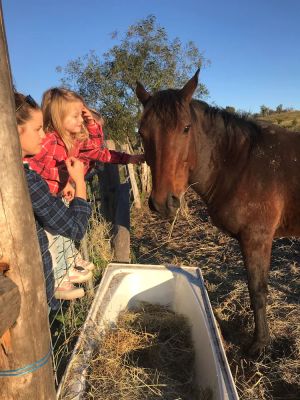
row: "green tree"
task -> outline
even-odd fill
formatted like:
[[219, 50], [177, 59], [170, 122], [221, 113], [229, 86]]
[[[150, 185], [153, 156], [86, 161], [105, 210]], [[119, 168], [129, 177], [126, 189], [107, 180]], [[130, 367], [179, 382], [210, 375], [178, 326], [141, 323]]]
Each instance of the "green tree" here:
[[263, 105], [261, 106], [260, 107], [260, 114], [263, 116], [269, 115], [270, 111], [270, 110], [267, 106]]
[[283, 106], [284, 105], [280, 104], [276, 107], [276, 112], [278, 113], [282, 113], [283, 111]]
[[[183, 45], [179, 38], [169, 39], [166, 30], [157, 23], [155, 16], [151, 15], [129, 27], [121, 40], [100, 58], [94, 51], [69, 62], [64, 68], [58, 67], [58, 71], [63, 72], [62, 84], [80, 93], [86, 100], [89, 105], [102, 113], [106, 121], [106, 128], [112, 138], [122, 139], [126, 136], [134, 134], [141, 109], [134, 92], [137, 79], [142, 82], [152, 92], [170, 87], [179, 88], [195, 73], [196, 69], [209, 63], [191, 40]], [[207, 88], [200, 83], [194, 97], [200, 97], [208, 94]], [[112, 37], [117, 40], [118, 34], [114, 33]]]

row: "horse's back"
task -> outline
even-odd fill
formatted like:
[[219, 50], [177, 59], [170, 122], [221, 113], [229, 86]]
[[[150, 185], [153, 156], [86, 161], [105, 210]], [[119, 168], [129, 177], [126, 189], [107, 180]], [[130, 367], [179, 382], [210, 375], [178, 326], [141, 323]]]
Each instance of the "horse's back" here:
[[247, 162], [227, 199], [222, 202], [218, 202], [218, 210], [213, 210], [211, 216], [217, 225], [235, 236], [240, 234], [241, 230], [256, 226], [273, 232], [277, 236], [300, 236], [300, 137], [300, 133], [289, 131], [272, 126], [261, 128], [261, 133], [253, 144]]

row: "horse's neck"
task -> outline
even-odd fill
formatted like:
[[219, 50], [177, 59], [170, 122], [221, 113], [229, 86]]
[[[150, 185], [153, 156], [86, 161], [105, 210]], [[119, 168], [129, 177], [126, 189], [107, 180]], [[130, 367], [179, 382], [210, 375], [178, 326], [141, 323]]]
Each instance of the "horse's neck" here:
[[221, 115], [216, 118], [210, 119], [204, 117], [200, 109], [200, 114], [198, 113], [198, 123], [197, 128], [194, 132], [194, 138], [192, 146], [194, 147], [196, 155], [196, 161], [195, 168], [191, 171], [189, 182], [195, 191], [201, 195], [205, 202], [209, 205], [217, 204], [220, 200], [225, 198], [233, 189], [240, 176], [240, 172], [244, 167], [248, 157], [250, 146], [246, 136], [242, 133], [238, 126], [234, 127], [234, 122], [229, 128], [222, 119]]

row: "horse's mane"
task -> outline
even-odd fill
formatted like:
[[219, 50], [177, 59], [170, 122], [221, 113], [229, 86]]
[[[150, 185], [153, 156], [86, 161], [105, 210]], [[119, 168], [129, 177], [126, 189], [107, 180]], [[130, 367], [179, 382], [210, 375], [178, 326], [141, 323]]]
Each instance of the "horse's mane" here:
[[[236, 113], [229, 112], [224, 109], [208, 105], [206, 102], [198, 100], [193, 100], [191, 103], [192, 114], [196, 113], [201, 110], [211, 123], [214, 124], [220, 116], [224, 122], [224, 126], [230, 136], [230, 132], [236, 128], [244, 135], [253, 142], [257, 137], [261, 131], [261, 126], [253, 120], [246, 116], [240, 115]], [[174, 89], [167, 89], [155, 93], [149, 102], [150, 109], [157, 117], [163, 125], [171, 129], [176, 127], [178, 120], [178, 111], [184, 104], [181, 91]]]
[[198, 117], [196, 118], [202, 121], [204, 131], [208, 135], [213, 134], [216, 141], [219, 145], [219, 148], [225, 158], [231, 161], [233, 165], [237, 165], [245, 150], [248, 152], [255, 148], [262, 138], [262, 127], [252, 119], [248, 117], [233, 112], [229, 112], [221, 108], [211, 106], [204, 102], [199, 100], [193, 100], [191, 103], [191, 108]]
[[217, 118], [221, 117], [224, 123], [225, 129], [228, 129], [233, 127], [237, 127], [242, 129], [245, 134], [255, 136], [261, 131], [261, 126], [255, 121], [246, 115], [241, 115], [234, 112], [229, 112], [224, 109], [208, 105], [206, 102], [198, 100], [193, 100], [192, 104], [198, 106], [204, 111], [205, 115], [209, 117], [212, 121], [217, 119]]
[[150, 102], [149, 100], [149, 105], [154, 113], [163, 125], [168, 127], [171, 129], [177, 126], [178, 118], [178, 108], [183, 107], [183, 101], [182, 96], [180, 90], [172, 89], [163, 90], [156, 93], [152, 96]]

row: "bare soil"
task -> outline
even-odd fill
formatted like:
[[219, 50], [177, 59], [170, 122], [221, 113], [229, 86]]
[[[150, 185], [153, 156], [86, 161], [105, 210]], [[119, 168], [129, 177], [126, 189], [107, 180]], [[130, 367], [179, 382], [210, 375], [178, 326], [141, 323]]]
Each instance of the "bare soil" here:
[[170, 263], [181, 265], [197, 266], [201, 268], [215, 315], [221, 329], [225, 349], [241, 400], [300, 400], [300, 239], [287, 238], [274, 240], [269, 283], [269, 291], [267, 312], [271, 335], [271, 345], [256, 359], [249, 359], [246, 354], [247, 347], [250, 343], [253, 330], [253, 316], [250, 306], [245, 272], [238, 242], [224, 234], [212, 225], [204, 204], [192, 191], [186, 195], [186, 206], [178, 215], [174, 223], [162, 220], [150, 212], [146, 205], [142, 210], [135, 211], [132, 220], [132, 248], [134, 262], [159, 264]]

